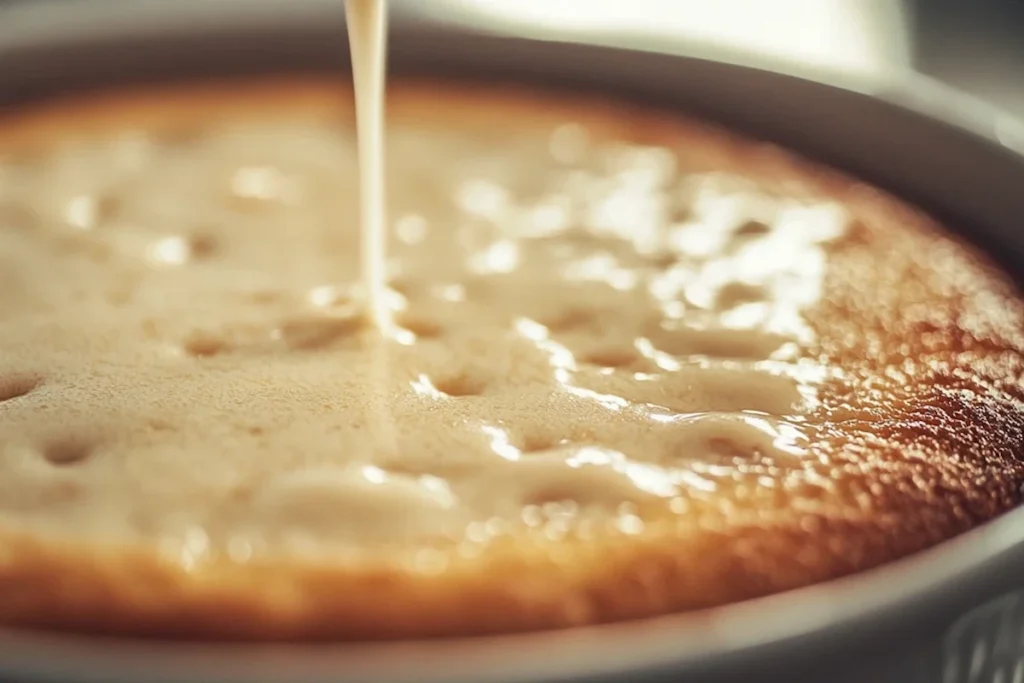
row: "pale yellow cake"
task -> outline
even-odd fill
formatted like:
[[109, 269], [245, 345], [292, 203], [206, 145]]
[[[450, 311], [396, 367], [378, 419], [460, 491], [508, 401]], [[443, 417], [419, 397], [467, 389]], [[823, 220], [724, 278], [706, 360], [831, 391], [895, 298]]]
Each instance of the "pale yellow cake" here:
[[1024, 478], [1023, 306], [1009, 279], [918, 211], [867, 185], [708, 125], [623, 104], [491, 87], [396, 83], [389, 98], [388, 176], [392, 302], [402, 333], [385, 340], [365, 323], [358, 265], [357, 174], [351, 99], [335, 82], [293, 79], [98, 96], [9, 112], [0, 125], [0, 623], [91, 632], [223, 639], [366, 639], [477, 634], [563, 627], [717, 606], [856, 573], [938, 543], [1016, 505]]

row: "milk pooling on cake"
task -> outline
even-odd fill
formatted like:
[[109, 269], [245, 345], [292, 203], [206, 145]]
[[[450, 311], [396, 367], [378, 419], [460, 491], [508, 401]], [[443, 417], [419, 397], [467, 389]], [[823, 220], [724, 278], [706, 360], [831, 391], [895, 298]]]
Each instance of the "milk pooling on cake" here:
[[[817, 505], [828, 490], [827, 468], [807, 455], [814, 427], [805, 420], [823, 370], [799, 351], [814, 341], [802, 311], [820, 295], [828, 245], [846, 229], [845, 212], [826, 200], [783, 195], [739, 175], [686, 167], [687, 150], [636, 141], [601, 117], [525, 100], [511, 108], [496, 94], [404, 86], [392, 93], [388, 151], [392, 305], [399, 337], [384, 337], [365, 323], [360, 230], [352, 209], [359, 200], [358, 146], [350, 109], [329, 87], [282, 86], [280, 90], [242, 89], [222, 100], [202, 93], [110, 110], [88, 134], [68, 133], [29, 156], [4, 156], [0, 200], [9, 229], [0, 232], [0, 333], [5, 341], [0, 512], [4, 524], [82, 538], [159, 539], [167, 552], [195, 561], [214, 551], [240, 558], [281, 553], [372, 554], [456, 545], [468, 552], [517, 529], [552, 537], [607, 528], [636, 534], [654, 510], [669, 511], [685, 525], [713, 514], [750, 520], [784, 507]], [[381, 395], [386, 395], [387, 435], [377, 432]], [[384, 348], [388, 372], [373, 361]]]

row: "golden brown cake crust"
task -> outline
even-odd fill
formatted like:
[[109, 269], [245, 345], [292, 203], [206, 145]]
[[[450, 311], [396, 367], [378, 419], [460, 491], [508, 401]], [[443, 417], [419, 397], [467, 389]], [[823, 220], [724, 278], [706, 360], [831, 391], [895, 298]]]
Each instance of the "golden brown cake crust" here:
[[[464, 635], [565, 627], [710, 607], [795, 588], [862, 571], [939, 543], [1018, 505], [1024, 480], [1024, 308], [1012, 283], [985, 258], [952, 237], [922, 213], [877, 190], [783, 152], [680, 117], [584, 99], [562, 99], [504, 90], [397, 85], [392, 108], [471, 108], [483, 120], [517, 114], [573, 118], [608, 136], [684, 149], [692, 167], [740, 173], [785, 192], [796, 181], [802, 193], [840, 201], [854, 219], [849, 234], [831, 247], [821, 302], [805, 314], [818, 339], [801, 349], [802, 356], [842, 371], [821, 385], [818, 406], [805, 418], [814, 436], [808, 468], [831, 483], [830, 503], [818, 513], [778, 506], [764, 519], [704, 510], [699, 524], [684, 524], [655, 510], [637, 512], [646, 522], [642, 534], [607, 533], [593, 539], [552, 538], [526, 533], [498, 539], [477, 555], [445, 550], [444, 571], [426, 571], [380, 562], [332, 562], [260, 558], [241, 563], [216, 553], [189, 567], [167, 559], [151, 548], [72, 542], [0, 528], [0, 622], [20, 626], [173, 637], [241, 639], [367, 639]], [[66, 133], [131, 124], [155, 126], [260, 108], [311, 108], [332, 115], [347, 101], [322, 82], [287, 82], [109, 97], [55, 105], [10, 115], [0, 128], [0, 150], [34, 146]], [[821, 496], [821, 488], [784, 492], [760, 491], [762, 496]]]

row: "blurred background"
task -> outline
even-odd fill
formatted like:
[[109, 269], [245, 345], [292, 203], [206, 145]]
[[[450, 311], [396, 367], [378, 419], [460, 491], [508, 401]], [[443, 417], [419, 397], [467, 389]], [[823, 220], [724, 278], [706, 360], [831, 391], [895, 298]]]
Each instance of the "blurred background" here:
[[588, 34], [661, 48], [681, 39], [775, 60], [789, 61], [820, 68], [884, 74], [906, 69], [921, 71], [1024, 118], [1024, 0], [412, 0], [403, 3], [417, 11], [454, 20], [489, 23], [506, 30], [576, 36], [584, 40]]
[[907, 3], [914, 17], [911, 41], [913, 48], [913, 63], [916, 68], [1024, 117], [1024, 0], [913, 0]]
[[[582, 38], [590, 36], [670, 50], [674, 40], [701, 43], [770, 62], [787, 61], [806, 67], [886, 75], [901, 70], [916, 70], [937, 78], [1024, 119], [1024, 0], [390, 0], [401, 10], [456, 21], [466, 21], [508, 30]], [[50, 0], [0, 0], [0, 33], [5, 27], [3, 8], [47, 4]], [[178, 0], [59, 0], [51, 4], [94, 2], [158, 3]], [[337, 3], [340, 11], [342, 0], [318, 0]]]

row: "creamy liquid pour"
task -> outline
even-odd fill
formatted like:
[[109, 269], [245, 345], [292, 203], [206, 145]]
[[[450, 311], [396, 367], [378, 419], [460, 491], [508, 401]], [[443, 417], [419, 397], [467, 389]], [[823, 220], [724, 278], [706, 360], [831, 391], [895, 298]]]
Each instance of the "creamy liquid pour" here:
[[345, 0], [352, 63], [359, 167], [361, 256], [361, 274], [365, 311], [368, 320], [382, 337], [370, 346], [368, 363], [373, 379], [367, 398], [368, 416], [374, 447], [392, 454], [398, 448], [392, 408], [387, 389], [391, 359], [387, 346], [379, 342], [394, 338], [396, 331], [388, 299], [387, 264], [387, 224], [385, 176], [385, 115], [387, 8], [386, 0]]
[[392, 313], [388, 305], [387, 288], [387, 246], [384, 153], [384, 107], [386, 72], [387, 5], [385, 0], [345, 0], [354, 80], [360, 178], [360, 220], [362, 239], [362, 276], [368, 316], [383, 335], [392, 332]]

